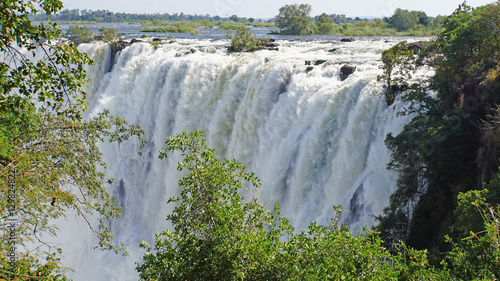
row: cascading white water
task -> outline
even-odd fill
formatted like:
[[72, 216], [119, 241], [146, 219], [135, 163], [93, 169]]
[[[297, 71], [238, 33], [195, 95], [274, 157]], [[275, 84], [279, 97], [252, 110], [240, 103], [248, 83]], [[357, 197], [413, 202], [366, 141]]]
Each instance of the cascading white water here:
[[[178, 159], [157, 160], [158, 152], [163, 146], [166, 137], [182, 131], [204, 130], [209, 146], [214, 147], [218, 156], [238, 159], [259, 177], [262, 183], [261, 193], [265, 201], [277, 196], [274, 202], [280, 204], [282, 212], [297, 229], [304, 229], [313, 219], [325, 225], [332, 214], [332, 205], [340, 204], [349, 211], [342, 219], [355, 230], [374, 224], [374, 215], [380, 214], [396, 184], [396, 174], [385, 169], [390, 156], [384, 144], [385, 137], [389, 132], [398, 133], [408, 118], [397, 118], [396, 113], [401, 105], [398, 101], [391, 107], [387, 107], [378, 78], [381, 52], [398, 42], [399, 38], [371, 38], [348, 43], [334, 42], [302, 42], [280, 41], [280, 50], [228, 55], [225, 50], [226, 41], [192, 40], [186, 39], [161, 45], [157, 50], [149, 43], [136, 43], [119, 53], [111, 70], [110, 51], [106, 45], [96, 43], [81, 46], [82, 50], [90, 54], [96, 62], [88, 71], [91, 80], [88, 90], [92, 115], [106, 108], [132, 123], [138, 123], [144, 128], [149, 141], [142, 156], [137, 155], [138, 143], [126, 143], [119, 146], [103, 145], [104, 159], [109, 165], [108, 174], [116, 179], [110, 190], [123, 208], [122, 219], [113, 223], [113, 231], [117, 240], [125, 242], [131, 254], [129, 258], [91, 250], [93, 241], [85, 224], [69, 223], [63, 228], [62, 240], [68, 256], [66, 265], [75, 269], [74, 280], [136, 280], [135, 265], [143, 254], [137, 245], [143, 240], [152, 241], [153, 233], [167, 227], [165, 217], [172, 207], [166, 204], [167, 198], [178, 193], [177, 181], [180, 175], [175, 169]], [[339, 80], [340, 69], [345, 63], [357, 67], [357, 71], [344, 81]], [[327, 60], [308, 71], [304, 61]]]

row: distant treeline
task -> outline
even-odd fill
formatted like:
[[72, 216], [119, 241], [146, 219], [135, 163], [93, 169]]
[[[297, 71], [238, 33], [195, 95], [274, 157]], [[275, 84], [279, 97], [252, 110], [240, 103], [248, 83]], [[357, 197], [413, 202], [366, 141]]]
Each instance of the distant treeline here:
[[[74, 9], [71, 10], [65, 9], [56, 14], [49, 16], [50, 20], [55, 21], [72, 21], [95, 22], [100, 23], [135, 22], [159, 20], [164, 21], [187, 21], [202, 20], [225, 21], [223, 20], [232, 21], [243, 21], [247, 20], [250, 22], [261, 22], [266, 20], [250, 18], [241, 18], [235, 15], [229, 17], [223, 18], [219, 16], [201, 15], [193, 14], [195, 15], [190, 15], [182, 13], [178, 14], [178, 13], [171, 14], [167, 13], [144, 14], [116, 13], [106, 10], [96, 10], [98, 11]], [[35, 21], [45, 21], [48, 17], [43, 13], [32, 15], [31, 19]]]
[[[49, 17], [52, 21], [75, 21], [92, 22], [105, 23], [128, 22], [135, 22], [159, 20], [164, 21], [189, 21], [200, 20], [223, 21], [232, 21], [237, 22], [241, 21], [258, 22], [272, 22], [274, 18], [269, 20], [250, 18], [240, 17], [233, 15], [229, 17], [211, 16], [209, 14], [201, 15], [196, 14], [192, 15], [181, 13], [180, 14], [176, 13], [171, 14], [167, 13], [159, 14], [161, 13], [148, 14], [116, 13], [106, 10], [97, 10], [97, 11], [82, 9], [84, 10], [76, 9], [65, 9], [58, 13], [50, 16]], [[352, 18], [342, 14], [331, 14], [330, 16], [336, 24], [354, 23], [368, 20], [358, 17]], [[39, 14], [33, 15], [30, 18], [35, 21], [44, 21], [48, 18], [43, 12]], [[313, 18], [317, 20], [318, 16]]]
[[[278, 27], [273, 33], [296, 35], [325, 34], [339, 34], [345, 36], [395, 36], [399, 35], [410, 36], [426, 36], [437, 35], [441, 30], [441, 22], [444, 17], [428, 17], [424, 12], [396, 9], [392, 16], [381, 19], [363, 19], [359, 17], [351, 18], [341, 14], [323, 14], [313, 17], [309, 16], [312, 7], [306, 4], [300, 5], [295, 5], [286, 5], [280, 9], [279, 14], [271, 19], [260, 19], [240, 17], [234, 15], [227, 17], [204, 15], [177, 13], [172, 14], [166, 13], [144, 14], [116, 13], [105, 10], [91, 11], [93, 10], [67, 9], [49, 16], [50, 20], [61, 22], [84, 23], [138, 23], [148, 27], [141, 31], [146, 32], [163, 32], [199, 34], [199, 27], [211, 28], [215, 27], [226, 30], [235, 30], [239, 27], [245, 26], [264, 27]], [[42, 13], [30, 16], [32, 21], [45, 21], [48, 17]]]

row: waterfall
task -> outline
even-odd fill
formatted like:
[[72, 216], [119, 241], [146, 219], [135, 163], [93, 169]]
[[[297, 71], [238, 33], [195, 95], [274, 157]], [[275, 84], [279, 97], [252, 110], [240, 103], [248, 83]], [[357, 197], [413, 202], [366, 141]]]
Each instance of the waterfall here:
[[[137, 245], [144, 240], [152, 242], [154, 233], [168, 227], [165, 217], [174, 208], [166, 203], [168, 197], [178, 194], [177, 180], [181, 177], [175, 169], [178, 160], [175, 156], [159, 162], [157, 156], [167, 137], [183, 131], [203, 130], [209, 146], [214, 147], [219, 157], [236, 158], [259, 177], [262, 183], [260, 191], [264, 201], [274, 200], [297, 229], [305, 229], [313, 219], [325, 225], [333, 213], [333, 205], [341, 204], [347, 212], [342, 218], [354, 231], [374, 224], [374, 215], [379, 215], [396, 187], [396, 173], [385, 170], [390, 156], [383, 140], [389, 132], [397, 134], [409, 119], [395, 116], [402, 105], [399, 99], [389, 108], [383, 96], [382, 85], [378, 81], [381, 52], [394, 45], [401, 38], [370, 38], [347, 43], [320, 41], [311, 42], [279, 41], [280, 51], [260, 51], [249, 53], [227, 54], [224, 47], [229, 41], [182, 39], [163, 44], [156, 48], [148, 43], [136, 43], [124, 49], [111, 62], [109, 46], [97, 43], [80, 45], [80, 49], [88, 53], [96, 62], [87, 70], [91, 81], [87, 89], [91, 115], [106, 109], [132, 123], [138, 123], [144, 128], [148, 142], [142, 156], [137, 154], [140, 145], [133, 142], [102, 146], [104, 160], [108, 163], [107, 173], [116, 179], [110, 190], [123, 208], [122, 217], [111, 226], [117, 240], [125, 242], [130, 252], [128, 257], [92, 250], [93, 240], [84, 223], [69, 222], [62, 228], [61, 241], [67, 254], [66, 265], [77, 271], [71, 277], [77, 280], [137, 280], [134, 263], [139, 262], [143, 252]], [[341, 67], [346, 64], [356, 66], [356, 71], [342, 82], [339, 77]]]

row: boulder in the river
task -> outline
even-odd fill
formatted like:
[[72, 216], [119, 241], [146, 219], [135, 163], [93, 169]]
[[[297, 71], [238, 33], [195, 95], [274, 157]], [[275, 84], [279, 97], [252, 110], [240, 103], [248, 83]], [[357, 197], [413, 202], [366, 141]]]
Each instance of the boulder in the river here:
[[341, 69], [340, 73], [340, 77], [341, 81], [343, 81], [349, 77], [349, 75], [353, 74], [355, 72], [356, 68], [355, 66], [344, 65]]
[[343, 38], [342, 37], [341, 42], [353, 42], [356, 40], [353, 38]]
[[316, 60], [314, 63], [314, 65], [320, 65], [326, 62], [326, 60]]

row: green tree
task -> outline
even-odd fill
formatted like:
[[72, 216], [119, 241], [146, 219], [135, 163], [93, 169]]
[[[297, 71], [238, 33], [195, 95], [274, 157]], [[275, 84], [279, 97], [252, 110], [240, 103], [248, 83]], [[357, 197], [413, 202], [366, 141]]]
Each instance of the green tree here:
[[295, 5], [285, 5], [279, 9], [279, 14], [275, 18], [276, 25], [281, 31], [279, 32], [283, 34], [298, 35], [305, 35], [312, 34], [313, 30], [313, 22], [311, 16], [310, 18], [311, 6], [308, 4]]
[[425, 12], [421, 11], [419, 11], [418, 13], [417, 11], [418, 18], [418, 22], [419, 24], [427, 27], [430, 23], [430, 19]]
[[[455, 219], [453, 213], [458, 194], [473, 189], [483, 189], [482, 183], [490, 181], [494, 177], [499, 157], [496, 133], [498, 121], [496, 109], [499, 99], [497, 93], [500, 88], [499, 67], [499, 43], [498, 31], [500, 3], [496, 2], [476, 9], [462, 5], [450, 16], [443, 20], [443, 31], [435, 41], [422, 49], [420, 62], [435, 69], [435, 75], [428, 80], [412, 86], [402, 97], [409, 106], [401, 114], [412, 114], [414, 117], [397, 136], [388, 135], [386, 142], [391, 151], [391, 168], [399, 172], [398, 189], [391, 197], [391, 205], [386, 211], [384, 218], [397, 217], [409, 206], [412, 211], [407, 217], [408, 221], [404, 225], [408, 225], [407, 244], [418, 249], [426, 248], [433, 253], [444, 245], [444, 234], [450, 234], [449, 226], [453, 224]], [[397, 226], [385, 220], [392, 227], [380, 229], [383, 235], [391, 236]], [[428, 94], [431, 90], [434, 94], [432, 97]]]
[[121, 34], [117, 34], [115, 28], [110, 28], [102, 27], [99, 29], [100, 33], [100, 39], [105, 42], [110, 43], [116, 42], [117, 41], [122, 40], [122, 38]]
[[[2, 14], [0, 20], [2, 31], [0, 35], [0, 50], [5, 57], [0, 63], [0, 110], [9, 110], [14, 111], [22, 108], [25, 103], [36, 104], [40, 107], [57, 113], [78, 118], [81, 114], [80, 109], [87, 107], [80, 91], [72, 90], [81, 88], [85, 80], [84, 64], [90, 63], [88, 56], [77, 51], [72, 45], [60, 44], [55, 44], [61, 35], [61, 31], [52, 24], [33, 25], [29, 18], [30, 14], [38, 13], [36, 1], [19, 2], [10, 0], [0, 2], [0, 10]], [[38, 3], [45, 13], [49, 15], [59, 10], [63, 6], [60, 1], [42, 1]], [[40, 60], [29, 59], [31, 55], [35, 57], [40, 54], [44, 54], [44, 58]], [[27, 52], [21, 52], [19, 47], [24, 47]]]
[[418, 12], [410, 11], [397, 8], [393, 14], [390, 18], [386, 19], [390, 26], [396, 28], [396, 30], [400, 32], [409, 30], [416, 27], [419, 22], [419, 16]]
[[234, 22], [238, 22], [239, 21], [239, 17], [236, 15], [232, 15], [229, 19]]
[[140, 245], [148, 251], [144, 256], [142, 264], [137, 267], [142, 280], [199, 280], [274, 279], [281, 273], [272, 262], [282, 243], [279, 238], [285, 234], [292, 235], [292, 229], [286, 220], [265, 208], [264, 204], [258, 203], [255, 196], [247, 199], [239, 193], [244, 189], [244, 182], [251, 183], [251, 189], [257, 188], [261, 184], [253, 174], [245, 172], [245, 167], [235, 160], [220, 161], [215, 158], [213, 149], [207, 148], [201, 132], [194, 132], [189, 134], [185, 132], [174, 137], [167, 138], [166, 147], [160, 152], [160, 159], [165, 158], [170, 152], [179, 151], [184, 158], [179, 164], [178, 170], [187, 170], [188, 174], [179, 181], [179, 185], [182, 189], [179, 197], [172, 198], [168, 201], [177, 204], [172, 214], [168, 215], [167, 220], [172, 223], [173, 231], [167, 230], [155, 235], [155, 244], [153, 249], [145, 242]]
[[415, 58], [412, 50], [409, 50], [406, 42], [402, 41], [382, 53], [382, 64], [381, 69], [383, 69], [383, 75], [378, 77], [378, 80], [383, 80], [386, 87], [386, 102], [391, 105], [394, 100], [394, 93], [391, 88], [392, 83], [402, 83], [410, 79], [415, 68]]
[[319, 15], [315, 23], [317, 32], [315, 33], [322, 34], [332, 34], [336, 32], [336, 29], [333, 20], [333, 18], [325, 13]]
[[[251, 173], [245, 172], [245, 167], [235, 160], [218, 160], [214, 155], [214, 150], [206, 146], [202, 132], [184, 133], [167, 139], [165, 148], [160, 152], [160, 158], [167, 157], [167, 153], [180, 152], [183, 159], [179, 163], [178, 170], [186, 170], [185, 175], [179, 182], [181, 189], [180, 197], [171, 198], [169, 202], [176, 204], [173, 213], [167, 216], [173, 228], [156, 234], [153, 248], [145, 242], [141, 244], [147, 251], [137, 269], [142, 280], [417, 280], [435, 280], [436, 274], [428, 264], [425, 251], [415, 251], [402, 245], [403, 251], [393, 257], [382, 245], [382, 241], [375, 235], [365, 231], [353, 233], [334, 216], [329, 227], [312, 222], [308, 229], [295, 234], [288, 220], [280, 215], [278, 207], [271, 211], [258, 201], [258, 179]], [[254, 195], [249, 194], [245, 189], [255, 189]], [[340, 212], [336, 206], [334, 212]], [[241, 194], [248, 194], [248, 198]]]
[[452, 250], [446, 254], [443, 264], [447, 270], [449, 279], [460, 280], [494, 280], [500, 278], [500, 215], [499, 200], [500, 190], [498, 175], [494, 182], [489, 183], [489, 187], [494, 189], [495, 197], [488, 189], [480, 190], [474, 190], [459, 194], [458, 199], [458, 205], [455, 211], [460, 239], [455, 243], [448, 236], [447, 241], [452, 244]]
[[[105, 111], [85, 121], [80, 117], [86, 109], [84, 86], [86, 79], [84, 65], [92, 62], [87, 55], [80, 53], [73, 44], [58, 43], [62, 32], [53, 24], [34, 25], [28, 16], [41, 8], [48, 16], [62, 8], [61, 1], [17, 1], [7, 0], [0, 3], [1, 22], [0, 49], [4, 57], [0, 64], [0, 213], [2, 223], [14, 219], [16, 224], [1, 223], [0, 228], [0, 279], [15, 280], [32, 280], [40, 278], [65, 280], [64, 271], [59, 262], [60, 249], [45, 241], [46, 235], [57, 235], [57, 227], [52, 224], [54, 219], [64, 216], [70, 210], [74, 210], [86, 220], [98, 239], [100, 248], [119, 250], [107, 226], [109, 220], [118, 216], [119, 211], [105, 187], [107, 180], [103, 172], [104, 165], [97, 144], [106, 140], [120, 142], [134, 135], [142, 135], [142, 130]], [[100, 218], [100, 225], [93, 225], [87, 218], [92, 212]]]
[[246, 52], [253, 51], [256, 49], [258, 40], [255, 36], [255, 34], [251, 33], [250, 29], [249, 29], [245, 27], [239, 27], [236, 29], [236, 33], [232, 39], [231, 43], [228, 49], [229, 49], [230, 52]]
[[94, 36], [93, 34], [88, 27], [78, 26], [70, 26], [67, 31], [65, 35], [67, 36], [69, 40], [73, 41], [76, 46], [77, 46], [82, 43], [88, 43], [94, 40]]

